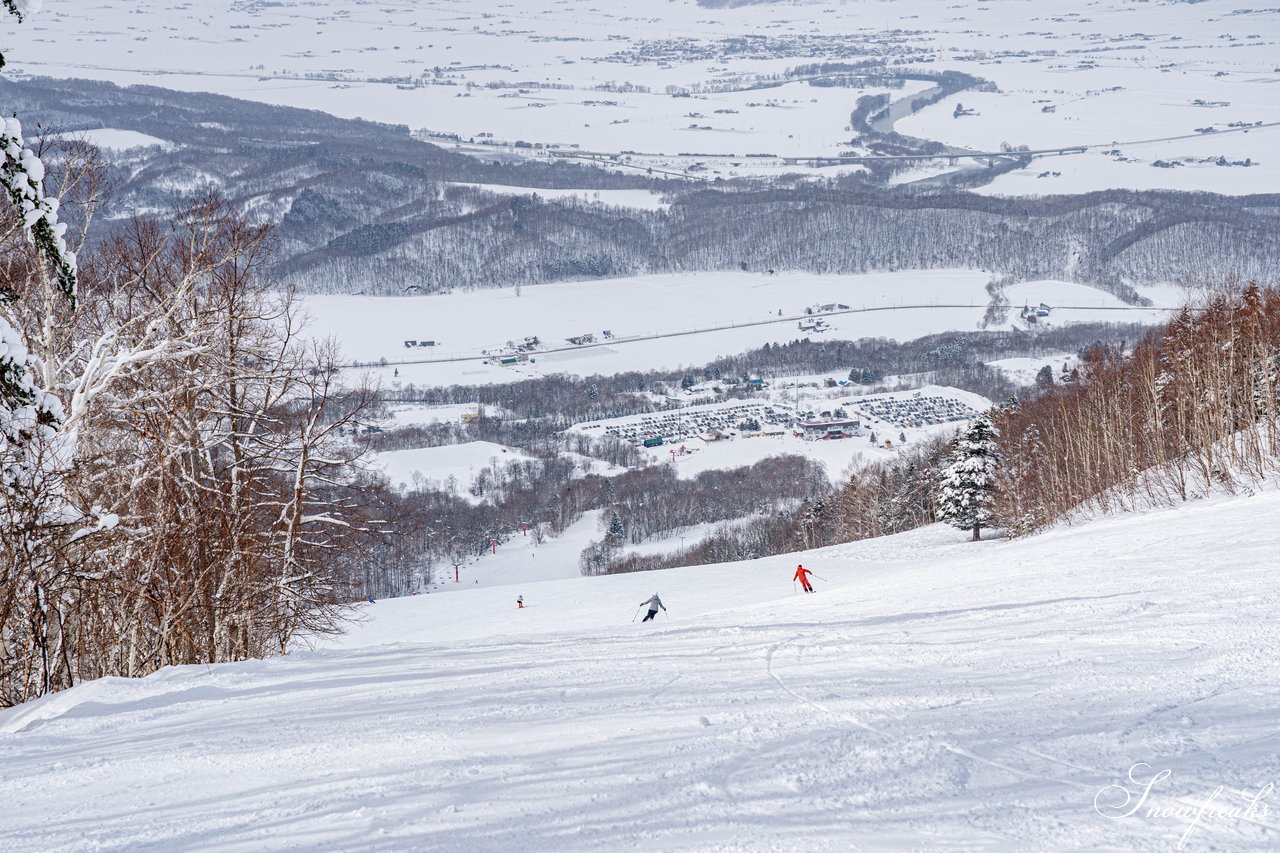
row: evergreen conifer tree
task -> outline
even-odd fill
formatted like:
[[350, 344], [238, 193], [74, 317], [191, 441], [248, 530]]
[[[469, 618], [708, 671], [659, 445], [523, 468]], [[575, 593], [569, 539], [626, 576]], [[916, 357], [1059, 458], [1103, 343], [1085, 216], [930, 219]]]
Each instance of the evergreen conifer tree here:
[[[32, 453], [40, 453], [33, 445], [38, 437], [49, 439], [63, 420], [60, 400], [39, 386], [40, 362], [28, 352], [22, 334], [0, 315], [0, 486], [11, 490], [34, 471]], [[43, 266], [36, 274], [51, 277], [62, 296], [74, 307], [77, 299], [76, 258], [64, 241], [66, 226], [57, 219], [58, 199], [44, 196], [44, 165], [34, 150], [27, 147], [17, 118], [0, 119], [0, 189], [10, 202], [20, 228], [35, 248]], [[6, 11], [20, 21], [39, 8], [40, 0], [2, 0], [1, 17]], [[0, 279], [0, 306], [18, 301], [21, 289], [6, 276]], [[5, 66], [5, 58], [0, 54], [0, 69]]]
[[949, 461], [942, 473], [938, 496], [939, 514], [941, 518], [959, 529], [972, 530], [974, 541], [980, 540], [981, 529], [992, 526], [995, 495], [995, 474], [1001, 460], [997, 442], [998, 433], [989, 413], [978, 417], [956, 441]]
[[606, 532], [601, 543], [602, 548], [607, 549], [606, 562], [612, 559], [612, 554], [623, 546], [626, 534], [626, 527], [618, 511], [614, 509], [610, 513]]

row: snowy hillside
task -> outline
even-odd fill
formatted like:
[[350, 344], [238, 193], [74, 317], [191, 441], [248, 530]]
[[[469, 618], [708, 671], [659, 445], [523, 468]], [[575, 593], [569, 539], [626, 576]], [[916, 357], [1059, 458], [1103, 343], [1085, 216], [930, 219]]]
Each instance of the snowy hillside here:
[[[791, 557], [657, 573], [540, 582], [383, 601], [362, 608], [363, 625], [318, 650], [267, 661], [168, 669], [143, 680], [104, 679], [0, 713], [0, 847], [6, 851], [197, 850], [539, 851], [554, 850], [1173, 850], [1266, 850], [1280, 843], [1273, 784], [1280, 776], [1275, 616], [1280, 600], [1272, 579], [1280, 494], [1266, 493], [1093, 523], [1024, 541], [967, 543], [963, 533], [942, 526]], [[814, 596], [795, 595], [790, 578], [798, 559], [823, 577]], [[657, 590], [670, 610], [651, 625], [631, 621], [638, 603]]]

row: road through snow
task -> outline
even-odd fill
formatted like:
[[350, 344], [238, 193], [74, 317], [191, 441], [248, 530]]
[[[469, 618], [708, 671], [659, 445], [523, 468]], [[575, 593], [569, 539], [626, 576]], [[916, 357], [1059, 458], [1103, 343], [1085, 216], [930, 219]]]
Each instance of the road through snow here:
[[[383, 601], [362, 609], [368, 620], [322, 648], [263, 662], [172, 668], [142, 680], [104, 679], [0, 714], [0, 850], [165, 850], [560, 851], [567, 850], [1172, 850], [1189, 827], [1186, 850], [1265, 850], [1280, 845], [1279, 797], [1263, 795], [1270, 813], [1190, 819], [1147, 809], [1197, 808], [1221, 784], [1215, 805], [1243, 807], [1242, 791], [1280, 781], [1275, 572], [1280, 494], [1267, 493], [1092, 523], [1026, 540], [968, 543], [964, 533], [942, 527], [782, 558], [633, 575], [551, 581]], [[1139, 762], [1136, 780], [1168, 769], [1138, 814], [1122, 818], [1120, 788]], [[790, 578], [797, 559], [825, 578], [814, 595], [794, 595]], [[655, 589], [671, 611], [649, 625], [627, 620]]]

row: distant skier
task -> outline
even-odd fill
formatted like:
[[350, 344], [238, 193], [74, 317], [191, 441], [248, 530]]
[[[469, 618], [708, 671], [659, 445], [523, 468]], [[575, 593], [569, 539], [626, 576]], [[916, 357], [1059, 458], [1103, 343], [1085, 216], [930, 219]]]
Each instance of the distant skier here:
[[522, 595], [518, 596], [516, 600], [518, 608], [523, 609], [524, 607], [523, 599]]
[[660, 607], [665, 613], [666, 609], [656, 592], [651, 598], [641, 603], [641, 607], [648, 605], [649, 609], [647, 614], [641, 622], [646, 622], [654, 619]]
[[804, 590], [808, 593], [815, 592], [808, 578], [812, 572], [799, 565], [792, 580], [799, 580]]

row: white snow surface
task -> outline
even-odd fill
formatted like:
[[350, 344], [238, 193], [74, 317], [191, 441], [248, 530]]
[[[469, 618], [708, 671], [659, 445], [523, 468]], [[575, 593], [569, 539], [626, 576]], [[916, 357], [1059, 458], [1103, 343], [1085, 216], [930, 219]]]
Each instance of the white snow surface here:
[[396, 404], [389, 407], [386, 422], [397, 427], [421, 425], [448, 422], [462, 422], [465, 416], [477, 416], [479, 407], [475, 404], [455, 404], [435, 405], [413, 404]]
[[[546, 539], [539, 545], [533, 532], [517, 532], [482, 555], [469, 557], [460, 566], [443, 566], [437, 570], [434, 583], [427, 592], [464, 592], [479, 587], [503, 587], [515, 584], [526, 585], [542, 581], [569, 579], [581, 577], [578, 562], [581, 552], [591, 541], [603, 538], [600, 520], [603, 510], [592, 510], [569, 526], [559, 537]], [[514, 600], [519, 590], [512, 590], [508, 597]]]
[[500, 469], [516, 461], [527, 461], [533, 458], [518, 449], [486, 441], [474, 441], [453, 445], [406, 449], [377, 453], [369, 460], [371, 466], [383, 470], [394, 485], [413, 486], [416, 480], [427, 479], [443, 482], [452, 476], [457, 482], [459, 495], [469, 497], [465, 490], [474, 482], [481, 469], [492, 467]]
[[[12, 52], [15, 71], [204, 91], [404, 125], [484, 156], [550, 157], [545, 147], [615, 155], [617, 168], [688, 171], [689, 177], [784, 171], [828, 175], [860, 166], [805, 169], [781, 158], [851, 154], [849, 116], [860, 95], [882, 93], [909, 99], [930, 84], [912, 79], [902, 88], [812, 86], [804, 77], [761, 89], [758, 84], [803, 65], [883, 57], [891, 69], [964, 72], [994, 83], [993, 91], [963, 91], [898, 122], [898, 131], [980, 151], [996, 150], [1003, 143], [1037, 150], [1099, 145], [1080, 155], [1038, 157], [1029, 167], [996, 179], [988, 192], [1051, 194], [1119, 187], [1207, 190], [1230, 193], [1275, 192], [1280, 182], [1277, 140], [1280, 19], [1274, 8], [1220, 0], [1148, 2], [1103, 0], [1082, 4], [932, 0], [743, 3], [708, 9], [691, 0], [560, 0], [552, 4], [498, 0], [429, 3], [316, 0], [87, 3], [50, 0], [45, 13], [20, 26], [11, 20], [9, 41], [31, 45]], [[1153, 168], [1157, 160], [1184, 162], [1176, 168]], [[1213, 166], [1219, 157], [1251, 166]], [[960, 101], [971, 114], [955, 117]]]
[[[454, 493], [474, 503], [480, 502], [483, 496], [473, 496], [468, 491], [483, 469], [502, 470], [517, 462], [529, 462], [537, 459], [520, 449], [486, 441], [472, 441], [458, 444], [384, 451], [372, 454], [367, 461], [371, 467], [382, 471], [394, 486], [409, 488], [434, 482], [436, 488], [444, 489], [445, 482], [452, 476], [456, 484]], [[594, 458], [570, 452], [560, 454], [572, 460], [582, 472], [609, 475], [620, 473], [625, 469]]]
[[112, 151], [125, 151], [131, 149], [158, 146], [168, 148], [174, 147], [173, 143], [155, 136], [131, 130], [108, 128], [75, 131], [58, 134], [54, 136], [74, 140], [82, 139], [100, 148]]
[[[337, 340], [346, 357], [361, 363], [385, 388], [400, 385], [494, 384], [556, 373], [608, 375], [631, 370], [678, 369], [763, 345], [789, 342], [803, 337], [854, 340], [871, 336], [907, 340], [945, 331], [979, 329], [990, 297], [984, 289], [991, 276], [985, 271], [952, 269], [823, 275], [794, 271], [776, 273], [721, 271], [662, 274], [526, 286], [522, 288], [401, 297], [309, 294], [301, 299], [312, 319], [308, 334]], [[1182, 303], [1172, 286], [1151, 287], [1153, 309], [1128, 307], [1111, 294], [1083, 285], [1050, 280], [1022, 283], [1006, 289], [1012, 304], [1048, 302], [1056, 309], [1053, 321], [1163, 322]], [[511, 366], [481, 362], [483, 351], [498, 352], [508, 341], [517, 342], [536, 335], [546, 349], [530, 353], [534, 361]], [[849, 305], [851, 312], [827, 315], [827, 331], [806, 333], [798, 328], [807, 307], [827, 304]], [[565, 339], [587, 333], [596, 335], [595, 346], [573, 347]], [[404, 341], [434, 340], [433, 347], [405, 347]]]
[[1037, 374], [1046, 366], [1052, 369], [1055, 381], [1058, 380], [1063, 366], [1073, 367], [1080, 361], [1075, 353], [1050, 353], [1037, 357], [1019, 357], [1002, 359], [987, 362], [988, 366], [1001, 370], [1013, 381], [1021, 385], [1030, 385], [1035, 382]]
[[[0, 713], [0, 848], [9, 851], [206, 850], [482, 851], [1173, 850], [1273, 851], [1280, 839], [1273, 783], [1280, 780], [1280, 685], [1273, 676], [1280, 598], [1273, 581], [1280, 493], [1266, 492], [1060, 529], [1029, 540], [970, 543], [964, 533], [940, 525], [898, 536], [752, 562], [421, 595], [362, 606], [363, 624], [320, 648], [266, 661], [169, 668], [143, 680], [103, 679]], [[631, 622], [639, 604], [657, 590], [670, 610], [654, 623]], [[790, 577], [798, 561], [821, 576], [814, 595], [795, 595]], [[1138, 803], [1142, 783], [1167, 770], [1128, 818], [1122, 787]], [[1243, 814], [1247, 790], [1263, 809]]]

